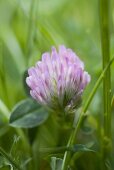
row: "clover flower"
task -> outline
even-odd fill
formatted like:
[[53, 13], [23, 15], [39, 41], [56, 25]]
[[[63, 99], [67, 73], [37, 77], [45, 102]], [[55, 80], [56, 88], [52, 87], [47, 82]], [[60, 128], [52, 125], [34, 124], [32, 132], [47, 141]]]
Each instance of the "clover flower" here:
[[30, 93], [33, 98], [39, 103], [51, 109], [52, 110], [58, 111], [62, 111], [66, 112], [70, 111], [70, 112], [79, 107], [82, 98], [82, 94], [85, 88], [90, 81], [90, 75], [85, 71], [84, 70], [84, 64], [74, 52], [70, 49], [66, 47], [62, 45], [60, 46], [58, 52], [55, 47], [52, 47], [52, 49], [51, 53], [45, 52], [42, 56], [42, 60], [37, 62], [35, 66], [30, 68], [28, 71], [28, 75], [30, 75], [26, 78], [26, 82], [30, 89]]

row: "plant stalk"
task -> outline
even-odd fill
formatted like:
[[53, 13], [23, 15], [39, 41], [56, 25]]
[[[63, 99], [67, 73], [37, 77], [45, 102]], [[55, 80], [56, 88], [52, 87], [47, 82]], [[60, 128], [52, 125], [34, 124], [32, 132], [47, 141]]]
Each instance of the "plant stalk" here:
[[[100, 0], [100, 19], [101, 33], [101, 37], [102, 53], [103, 69], [106, 67], [107, 63], [109, 63], [110, 59], [110, 39], [109, 20], [109, 6], [110, 0]], [[111, 135], [111, 79], [110, 68], [109, 68], [106, 73], [103, 80], [103, 93], [104, 109], [104, 132], [105, 136], [109, 137], [110, 139]]]
[[36, 23], [35, 25], [37, 13], [37, 8], [38, 4], [37, 6], [38, 0], [31, 0], [30, 12], [29, 17], [28, 28], [27, 43], [26, 55], [28, 59], [29, 59], [29, 58], [31, 55], [33, 47], [33, 42], [35, 35], [35, 27]]
[[[104, 116], [104, 134], [102, 148], [102, 160], [103, 165], [102, 169], [105, 170], [105, 169], [107, 170], [109, 168], [105, 166], [108, 159], [108, 162], [111, 162], [110, 158], [111, 154], [112, 136], [111, 138], [111, 76], [110, 67], [106, 72], [106, 73], [103, 80], [103, 98]], [[110, 0], [100, 0], [100, 19], [101, 37], [102, 54], [102, 58], [103, 68], [104, 69], [107, 64], [110, 60], [110, 9], [109, 11], [110, 5]]]
[[[76, 126], [72, 132], [70, 138], [68, 142], [67, 147], [69, 147], [75, 143], [73, 142], [76, 142], [75, 138], [76, 138], [77, 133], [79, 129], [84, 116], [94, 96], [97, 90], [103, 79], [105, 75], [105, 74], [110, 67], [110, 66], [113, 62], [114, 61], [114, 57], [113, 57], [110, 62], [109, 62], [105, 68], [102, 72], [95, 85], [93, 88], [93, 89], [88, 98], [87, 101], [84, 106], [81, 113], [78, 121]], [[67, 170], [68, 165], [70, 161], [71, 153], [67, 151], [66, 151], [64, 155], [63, 162], [61, 170]]]

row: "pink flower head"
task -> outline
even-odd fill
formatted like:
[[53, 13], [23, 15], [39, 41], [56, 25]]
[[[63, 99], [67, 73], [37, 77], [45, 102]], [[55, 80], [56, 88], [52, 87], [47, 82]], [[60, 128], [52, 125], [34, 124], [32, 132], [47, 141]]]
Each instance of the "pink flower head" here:
[[30, 91], [31, 96], [36, 100], [42, 105], [44, 105], [53, 110], [65, 111], [70, 109], [71, 110], [76, 109], [79, 105], [81, 101], [82, 94], [85, 88], [90, 81], [90, 75], [85, 71], [84, 70], [84, 64], [74, 52], [70, 49], [66, 47], [62, 45], [60, 46], [58, 52], [55, 47], [52, 47], [52, 49], [51, 53], [45, 52], [42, 56], [42, 60], [37, 62], [35, 66], [30, 68], [28, 71], [29, 76], [26, 78], [26, 82], [28, 86], [29, 86], [31, 90]]

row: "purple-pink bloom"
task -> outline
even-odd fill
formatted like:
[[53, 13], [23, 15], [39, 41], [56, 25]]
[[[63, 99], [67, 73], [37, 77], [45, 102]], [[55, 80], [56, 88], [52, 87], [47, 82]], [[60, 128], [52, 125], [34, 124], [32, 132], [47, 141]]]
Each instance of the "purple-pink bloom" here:
[[53, 110], [64, 110], [62, 111], [68, 110], [72, 110], [78, 107], [81, 100], [82, 94], [85, 88], [90, 81], [90, 75], [85, 71], [84, 70], [84, 64], [74, 52], [70, 49], [66, 47], [62, 45], [60, 46], [58, 52], [55, 47], [52, 47], [52, 49], [51, 53], [45, 52], [42, 56], [42, 60], [37, 62], [35, 66], [30, 68], [28, 71], [29, 76], [26, 78], [26, 82], [28, 86], [29, 86], [31, 90], [30, 91], [31, 96], [42, 105], [44, 105], [48, 107]]

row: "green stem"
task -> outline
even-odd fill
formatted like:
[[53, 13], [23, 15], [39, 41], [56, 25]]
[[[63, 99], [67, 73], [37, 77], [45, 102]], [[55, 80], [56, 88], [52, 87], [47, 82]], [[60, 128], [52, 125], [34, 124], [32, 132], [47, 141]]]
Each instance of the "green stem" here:
[[0, 146], [0, 152], [3, 157], [5, 157], [6, 160], [7, 158], [7, 160], [12, 166], [18, 170], [22, 170], [18, 164], [14, 161], [10, 155], [8, 155]]
[[55, 153], [53, 154], [57, 153], [60, 153], [66, 151], [71, 151], [72, 147], [70, 146], [71, 147], [65, 146], [60, 146], [62, 147], [50, 148], [41, 148], [40, 151], [42, 153]]
[[[102, 147], [102, 164], [103, 162], [102, 168], [103, 170], [108, 169], [106, 166], [106, 161], [109, 160], [107, 161], [111, 162], [110, 158], [111, 154], [111, 147], [110, 147], [112, 142], [111, 131], [111, 76], [110, 69], [108, 69], [104, 77], [103, 82], [103, 93], [104, 111], [104, 135]], [[110, 60], [110, 25], [110, 15], [109, 17], [110, 12], [109, 8], [110, 2], [110, 0], [100, 0], [100, 16], [101, 38], [102, 52], [103, 70], [107, 64]]]
[[[101, 38], [102, 52], [103, 68], [103, 70], [106, 66], [108, 62], [109, 64], [110, 58], [110, 41], [109, 22], [109, 6], [110, 0], [100, 0], [100, 12], [101, 34]], [[107, 137], [111, 138], [111, 82], [110, 69], [108, 69], [104, 77], [103, 84], [103, 90], [104, 110], [104, 133]]]
[[18, 128], [15, 128], [15, 130], [17, 133], [21, 138], [22, 139], [24, 148], [26, 148], [26, 149], [30, 154], [31, 152], [31, 150], [29, 142], [27, 138], [22, 129]]
[[29, 58], [31, 54], [33, 45], [33, 39], [35, 35], [34, 36], [35, 32], [35, 25], [37, 10], [37, 4], [38, 0], [31, 0], [30, 17], [29, 15], [28, 31], [27, 42], [27, 47], [26, 56]]
[[113, 107], [114, 101], [114, 94], [111, 100], [111, 109]]
[[[102, 78], [103, 80], [105, 74], [110, 67], [111, 64], [113, 63], [114, 59], [113, 57], [111, 60], [105, 68], [98, 79], [91, 93], [90, 92], [90, 97], [89, 95], [88, 99], [83, 108], [78, 121], [76, 126], [73, 131], [68, 142], [67, 147], [68, 147], [74, 144], [75, 140], [78, 130], [79, 129], [84, 116], [94, 96], [99, 86], [102, 81]], [[70, 152], [66, 151], [64, 155], [63, 161], [62, 168], [61, 170], [67, 170], [67, 167], [70, 160], [71, 154]]]

